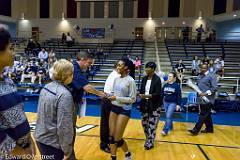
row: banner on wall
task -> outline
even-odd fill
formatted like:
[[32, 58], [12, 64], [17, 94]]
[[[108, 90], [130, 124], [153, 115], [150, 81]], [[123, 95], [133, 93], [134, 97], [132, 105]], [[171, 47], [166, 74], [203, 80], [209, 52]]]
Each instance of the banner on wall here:
[[100, 38], [98, 39], [103, 38], [105, 37], [105, 28], [83, 28], [82, 31], [82, 38]]

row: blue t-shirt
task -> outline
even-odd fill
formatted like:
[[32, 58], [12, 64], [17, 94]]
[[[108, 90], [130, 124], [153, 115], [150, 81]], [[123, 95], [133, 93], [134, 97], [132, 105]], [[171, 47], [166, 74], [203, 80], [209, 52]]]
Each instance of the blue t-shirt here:
[[71, 84], [70, 83], [70, 87], [72, 92], [73, 99], [75, 103], [81, 102], [83, 95], [84, 92], [83, 87], [87, 85], [88, 83], [89, 85], [89, 82], [86, 77], [86, 76], [82, 70], [81, 69], [79, 65], [76, 61], [73, 61], [74, 71], [73, 76], [73, 80]]
[[179, 85], [180, 84], [178, 84], [175, 82], [171, 84], [167, 83], [163, 86], [162, 91], [162, 97], [163, 97], [165, 102], [169, 102], [176, 103], [178, 105], [182, 104], [181, 103], [181, 89]]

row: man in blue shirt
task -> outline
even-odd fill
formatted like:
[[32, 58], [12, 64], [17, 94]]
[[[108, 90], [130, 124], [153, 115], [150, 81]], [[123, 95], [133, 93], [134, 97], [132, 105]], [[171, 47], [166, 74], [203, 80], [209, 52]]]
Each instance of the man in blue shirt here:
[[[72, 84], [70, 86], [72, 92], [73, 98], [75, 105], [74, 122], [74, 126], [76, 126], [77, 115], [77, 111], [80, 109], [84, 92], [85, 91], [89, 93], [94, 94], [100, 97], [104, 97], [106, 96], [104, 92], [96, 90], [95, 87], [90, 84], [86, 77], [86, 75], [85, 73], [92, 64], [93, 62], [93, 56], [90, 54], [84, 51], [82, 51], [77, 54], [77, 60], [73, 61], [74, 71]], [[75, 140], [75, 135], [74, 137], [74, 142]]]

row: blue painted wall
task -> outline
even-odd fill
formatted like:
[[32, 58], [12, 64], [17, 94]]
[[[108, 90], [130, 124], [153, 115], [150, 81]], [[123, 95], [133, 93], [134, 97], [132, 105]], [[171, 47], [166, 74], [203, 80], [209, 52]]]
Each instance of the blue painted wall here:
[[11, 37], [16, 37], [17, 35], [17, 27], [16, 23], [12, 22], [10, 22], [0, 21], [0, 24], [3, 24], [8, 26], [10, 34], [11, 34]]
[[216, 24], [217, 36], [218, 39], [235, 40], [236, 42], [236, 40], [240, 41], [240, 19], [235, 19], [237, 20], [234, 20], [222, 22]]

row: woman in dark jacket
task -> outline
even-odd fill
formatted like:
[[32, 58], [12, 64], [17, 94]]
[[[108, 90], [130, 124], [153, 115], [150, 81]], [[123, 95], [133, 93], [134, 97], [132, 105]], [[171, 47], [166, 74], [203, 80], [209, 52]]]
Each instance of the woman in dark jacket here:
[[146, 150], [148, 150], [154, 147], [154, 143], [156, 132], [156, 131], [160, 116], [160, 111], [161, 99], [160, 94], [161, 96], [161, 81], [159, 77], [155, 74], [156, 64], [153, 62], [148, 62], [145, 66], [145, 71], [147, 75], [143, 77], [141, 85], [140, 93], [139, 95], [141, 99], [140, 110], [142, 113], [142, 124], [146, 138], [146, 141], [144, 146]]

